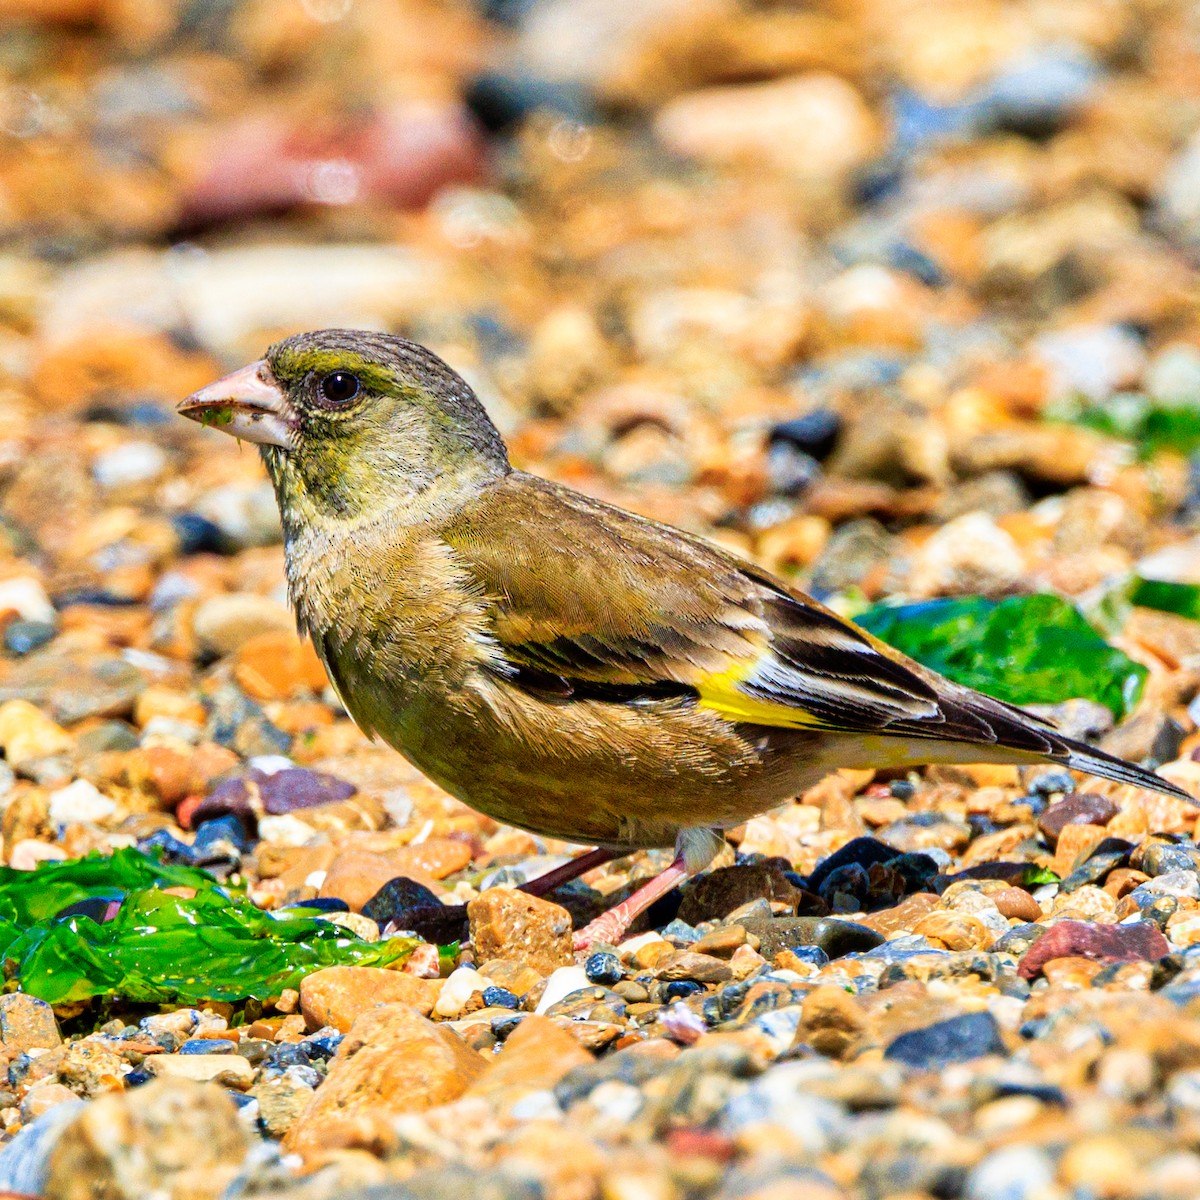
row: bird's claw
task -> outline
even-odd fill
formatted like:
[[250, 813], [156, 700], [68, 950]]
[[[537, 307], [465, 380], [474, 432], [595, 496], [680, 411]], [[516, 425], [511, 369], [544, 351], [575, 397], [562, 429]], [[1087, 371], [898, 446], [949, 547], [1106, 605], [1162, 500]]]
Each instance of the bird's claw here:
[[576, 932], [574, 938], [574, 948], [577, 953], [589, 950], [593, 944], [600, 943], [615, 945], [623, 938], [626, 928], [625, 923], [611, 911], [602, 914], [582, 929]]

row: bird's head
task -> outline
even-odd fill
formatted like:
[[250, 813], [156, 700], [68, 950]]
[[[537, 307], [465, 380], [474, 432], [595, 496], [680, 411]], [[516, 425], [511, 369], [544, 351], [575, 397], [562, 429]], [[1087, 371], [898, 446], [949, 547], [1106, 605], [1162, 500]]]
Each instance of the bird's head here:
[[201, 389], [179, 404], [180, 414], [259, 446], [277, 492], [284, 520], [353, 518], [372, 511], [412, 509], [415, 514], [469, 493], [510, 469], [503, 441], [467, 383], [433, 353], [400, 337], [356, 330], [326, 330], [295, 335], [270, 347], [265, 357]]

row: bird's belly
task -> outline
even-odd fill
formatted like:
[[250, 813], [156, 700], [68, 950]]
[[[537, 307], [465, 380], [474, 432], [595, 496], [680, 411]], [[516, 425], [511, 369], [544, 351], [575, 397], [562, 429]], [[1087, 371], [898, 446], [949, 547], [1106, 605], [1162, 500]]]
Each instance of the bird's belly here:
[[619, 847], [671, 845], [679, 829], [697, 826], [730, 827], [794, 795], [825, 772], [803, 754], [803, 735], [793, 736], [786, 753], [702, 709], [677, 702], [644, 706], [585, 701], [555, 704], [489, 683], [444, 694], [430, 687], [396, 700], [389, 714], [373, 713], [364, 723], [442, 787], [472, 807], [504, 823], [570, 841]]

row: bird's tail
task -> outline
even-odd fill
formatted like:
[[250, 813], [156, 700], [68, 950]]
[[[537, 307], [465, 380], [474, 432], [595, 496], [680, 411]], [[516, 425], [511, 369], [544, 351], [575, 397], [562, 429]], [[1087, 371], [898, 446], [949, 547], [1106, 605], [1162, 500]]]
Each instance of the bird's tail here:
[[[1049, 722], [1009, 703], [958, 687], [939, 696], [942, 709], [969, 734], [963, 741], [989, 741], [998, 746], [1020, 751], [1036, 759], [1053, 762], [1112, 781], [1166, 794], [1200, 806], [1200, 801], [1181, 788], [1149, 770], [1062, 734]], [[968, 722], [983, 730], [983, 736], [968, 727]]]
[[1066, 753], [1054, 756], [1071, 768], [1116, 782], [1155, 791], [1185, 800], [1194, 805], [1200, 806], [1200, 801], [1178, 786], [1164, 779], [1152, 771], [1076, 741], [1059, 736], [1056, 740], [1062, 743]]

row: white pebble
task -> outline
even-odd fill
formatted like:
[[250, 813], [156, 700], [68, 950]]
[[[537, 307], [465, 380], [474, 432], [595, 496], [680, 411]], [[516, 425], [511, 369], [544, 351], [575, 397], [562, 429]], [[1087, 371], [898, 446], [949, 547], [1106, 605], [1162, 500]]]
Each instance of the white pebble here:
[[260, 840], [271, 844], [290, 846], [303, 846], [315, 841], [320, 835], [315, 828], [291, 814], [275, 816], [264, 816], [259, 819], [258, 825]]
[[450, 1018], [460, 1014], [472, 995], [484, 990], [491, 984], [472, 967], [459, 967], [450, 974], [443, 985], [434, 1009], [437, 1015]]
[[657, 932], [651, 931], [626, 940], [621, 943], [617, 949], [618, 954], [622, 960], [630, 960], [643, 948], [657, 942], [666, 942]]
[[283, 755], [261, 755], [250, 758], [246, 764], [251, 768], [259, 771], [268, 776], [273, 775], [281, 771], [294, 768], [295, 764], [291, 759]]
[[116, 809], [115, 802], [101, 793], [94, 785], [85, 780], [77, 780], [71, 784], [55, 791], [49, 796], [49, 814], [51, 822], [57, 826], [80, 822], [96, 822], [112, 816]]
[[93, 462], [93, 475], [101, 486], [107, 488], [126, 486], [152, 480], [161, 474], [167, 465], [167, 459], [163, 450], [153, 443], [142, 441], [124, 443], [99, 455]]
[[33, 577], [17, 577], [0, 582], [0, 613], [15, 613], [20, 619], [53, 624], [56, 620], [56, 612], [40, 582]]
[[542, 1015], [551, 1007], [573, 993], [593, 986], [583, 969], [578, 966], [556, 968], [549, 978], [543, 995], [535, 1010], [537, 1015]]
[[32, 839], [23, 839], [15, 844], [11, 850], [8, 865], [17, 870], [33, 870], [41, 861], [61, 861], [67, 858], [66, 852], [59, 846]]
[[526, 1095], [514, 1103], [510, 1111], [511, 1117], [519, 1121], [551, 1119], [558, 1119], [562, 1117], [562, 1110], [553, 1092], [549, 1090], [539, 1090]]

